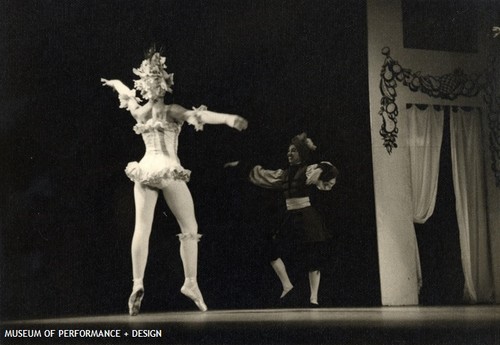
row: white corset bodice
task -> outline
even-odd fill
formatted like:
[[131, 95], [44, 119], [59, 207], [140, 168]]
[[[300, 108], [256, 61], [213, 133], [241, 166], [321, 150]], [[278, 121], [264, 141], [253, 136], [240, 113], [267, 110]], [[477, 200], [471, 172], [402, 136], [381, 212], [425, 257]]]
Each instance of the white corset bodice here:
[[178, 147], [178, 140], [182, 125], [181, 123], [171, 122], [164, 120], [157, 120], [151, 119], [144, 123], [139, 123], [134, 126], [134, 130], [137, 134], [141, 134], [146, 148], [146, 154], [163, 154], [174, 160], [178, 161], [177, 153]]
[[145, 144], [146, 152], [140, 162], [130, 162], [126, 169], [126, 173], [131, 180], [157, 188], [165, 187], [171, 180], [176, 180], [189, 181], [190, 171], [183, 168], [180, 163], [177, 153], [178, 145], [178, 140], [182, 125], [182, 123], [164, 120], [150, 119], [144, 123], [137, 123], [133, 128], [136, 133], [141, 135]]

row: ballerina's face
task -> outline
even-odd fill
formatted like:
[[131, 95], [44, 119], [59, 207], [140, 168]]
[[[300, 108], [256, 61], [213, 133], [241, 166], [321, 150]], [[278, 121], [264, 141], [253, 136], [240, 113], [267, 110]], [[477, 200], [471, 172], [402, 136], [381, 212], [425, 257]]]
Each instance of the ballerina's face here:
[[157, 99], [161, 99], [165, 96], [166, 92], [164, 87], [162, 84], [166, 83], [163, 79], [156, 77], [158, 78], [153, 78], [150, 82], [150, 90], [149, 88], [150, 99], [156, 100]]
[[299, 153], [295, 145], [290, 145], [288, 149], [287, 157], [290, 165], [296, 165], [301, 163], [301, 161]]

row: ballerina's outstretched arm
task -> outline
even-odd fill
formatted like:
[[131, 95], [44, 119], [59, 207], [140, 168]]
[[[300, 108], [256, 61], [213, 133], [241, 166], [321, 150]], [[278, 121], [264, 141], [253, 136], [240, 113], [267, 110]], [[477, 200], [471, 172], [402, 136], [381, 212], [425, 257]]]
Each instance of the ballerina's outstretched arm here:
[[219, 113], [207, 110], [206, 106], [201, 106], [198, 108], [193, 108], [191, 111], [179, 105], [174, 104], [169, 107], [168, 115], [178, 120], [185, 121], [195, 126], [196, 130], [202, 130], [204, 124], [224, 124], [239, 131], [245, 130], [247, 128], [248, 124], [247, 120], [238, 115]]
[[140, 105], [136, 96], [134, 89], [130, 89], [121, 81], [116, 79], [110, 80], [104, 78], [100, 78], [103, 86], [108, 86], [114, 89], [118, 94], [120, 102], [120, 108], [126, 108], [137, 121], [141, 120], [145, 117], [147, 113], [151, 111], [152, 107], [152, 102], [149, 102], [144, 105]]

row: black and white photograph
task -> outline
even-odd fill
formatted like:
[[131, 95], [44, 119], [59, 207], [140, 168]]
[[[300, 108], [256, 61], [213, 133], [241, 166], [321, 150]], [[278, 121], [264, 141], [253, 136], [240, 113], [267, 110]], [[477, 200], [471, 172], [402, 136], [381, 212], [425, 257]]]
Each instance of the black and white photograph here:
[[440, 344], [500, 344], [500, 2], [496, 0], [142, 0], [6, 0], [0, 1], [0, 100], [0, 344], [340, 344], [345, 345]]

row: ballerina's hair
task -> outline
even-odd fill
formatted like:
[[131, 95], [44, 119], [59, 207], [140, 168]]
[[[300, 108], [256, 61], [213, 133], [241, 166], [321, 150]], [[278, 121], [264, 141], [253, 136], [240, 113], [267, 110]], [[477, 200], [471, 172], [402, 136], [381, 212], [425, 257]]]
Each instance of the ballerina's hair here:
[[144, 52], [144, 58], [149, 60], [150, 59], [152, 58], [155, 53], [160, 53], [158, 54], [162, 55], [164, 51], [164, 47], [162, 46], [161, 46], [158, 48], [157, 49], [156, 43], [152, 43], [148, 49]]

